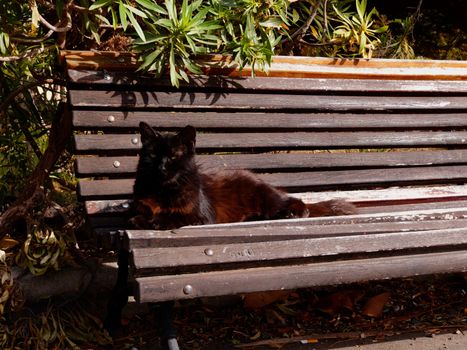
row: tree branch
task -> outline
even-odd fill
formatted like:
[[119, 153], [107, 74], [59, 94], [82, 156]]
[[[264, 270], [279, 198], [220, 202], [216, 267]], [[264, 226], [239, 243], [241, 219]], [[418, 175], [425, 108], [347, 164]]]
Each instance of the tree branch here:
[[0, 217], [0, 239], [6, 234], [12, 232], [17, 221], [23, 218], [27, 218], [35, 204], [44, 196], [44, 184], [47, 180], [50, 172], [63, 151], [70, 138], [72, 128], [71, 115], [65, 103], [61, 103], [58, 108], [56, 114], [50, 133], [48, 146], [38, 164], [28, 179], [26, 187], [22, 191], [20, 195], [17, 199]]
[[289, 37], [283, 40], [283, 44], [284, 43], [299, 36], [301, 40], [305, 34], [307, 30], [310, 26], [317, 14], [317, 12], [319, 8], [323, 2], [323, 0], [320, 0], [313, 9], [312, 13], [311, 14], [305, 23], [296, 31]]

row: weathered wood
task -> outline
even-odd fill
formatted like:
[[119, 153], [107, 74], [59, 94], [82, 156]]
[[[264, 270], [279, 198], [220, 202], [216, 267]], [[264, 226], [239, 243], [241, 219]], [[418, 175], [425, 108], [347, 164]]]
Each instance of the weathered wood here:
[[75, 108], [122, 108], [126, 109], [141, 108], [161, 109], [166, 108], [189, 109], [201, 108], [215, 110], [229, 109], [233, 108], [243, 110], [303, 110], [318, 111], [322, 110], [339, 111], [364, 111], [405, 110], [418, 110], [422, 109], [439, 110], [467, 109], [467, 98], [462, 96], [339, 96], [302, 94], [287, 94], [283, 93], [271, 94], [244, 93], [202, 92], [151, 92], [123, 91], [106, 91], [70, 90], [69, 95], [71, 105]]
[[[136, 280], [135, 299], [139, 302], [154, 302], [181, 299], [190, 299], [200, 297], [215, 296], [273, 290], [283, 290], [324, 285], [328, 285], [426, 274], [451, 272], [467, 270], [467, 250], [428, 254], [399, 256], [318, 263], [292, 266], [265, 267], [237, 270], [162, 276], [143, 277]], [[185, 288], [188, 284], [192, 288]]]
[[215, 112], [151, 111], [112, 111], [78, 110], [73, 112], [73, 123], [75, 128], [79, 130], [109, 130], [113, 131], [126, 130], [137, 130], [141, 120], [161, 130], [173, 130], [190, 124], [200, 130], [215, 130], [222, 131], [234, 129], [235, 131], [262, 130], [294, 131], [313, 130], [324, 130], [401, 129], [405, 130], [413, 128], [460, 129], [467, 127], [467, 113], [458, 112], [454, 113], [409, 113], [405, 114], [397, 113], [370, 113], [361, 114], [339, 113], [294, 113], [258, 112], [254, 113], [248, 112]]
[[[294, 193], [290, 195], [302, 199], [304, 202], [309, 203], [339, 198], [344, 198], [358, 205], [361, 211], [368, 207], [391, 205], [392, 202], [395, 206], [407, 203], [416, 203], [413, 205], [432, 204], [441, 208], [467, 207], [467, 190], [466, 186], [460, 185], [457, 186], [450, 185], [446, 186], [414, 187], [406, 188], [402, 187], [383, 189], [343, 191], [333, 191]], [[108, 216], [114, 214], [120, 215], [128, 210], [130, 204], [128, 200], [123, 199], [119, 200], [105, 200], [85, 201], [85, 206], [87, 214], [91, 216]], [[399, 210], [390, 210], [396, 212]]]
[[[212, 56], [199, 58], [203, 71], [224, 76], [194, 76], [175, 90], [166, 77], [158, 79], [132, 72], [139, 66], [134, 54], [71, 53], [66, 57], [68, 68], [79, 67], [77, 71], [69, 69], [69, 102], [72, 106], [74, 130], [82, 131], [74, 139], [78, 155], [77, 175], [88, 179], [80, 181], [80, 194], [93, 225], [103, 230], [124, 249], [133, 252], [133, 276], [153, 276], [137, 278], [136, 298], [140, 303], [302, 287], [443, 272], [467, 270], [467, 108], [467, 66], [465, 62], [442, 61], [360, 60], [274, 57], [270, 77], [251, 78], [249, 66], [240, 72], [230, 57]], [[361, 207], [357, 215], [181, 227], [173, 231], [129, 230], [120, 238], [128, 224], [129, 209], [140, 141], [137, 133], [139, 121], [144, 121], [162, 131], [174, 131], [190, 123], [198, 129], [197, 146], [198, 162], [204, 170], [233, 169], [251, 169], [267, 182], [298, 193], [291, 194], [309, 203], [336, 198], [346, 198]]]
[[[214, 152], [265, 150], [290, 150], [355, 148], [408, 147], [437, 147], [460, 145], [467, 146], [467, 131], [440, 131], [388, 132], [302, 132], [280, 133], [236, 133], [200, 134], [197, 138], [197, 152]], [[82, 134], [74, 136], [75, 147], [77, 152], [84, 153], [121, 152], [126, 153], [130, 152], [135, 153], [141, 146], [139, 135], [123, 135], [119, 134], [97, 135], [86, 135]]]
[[[132, 257], [133, 266], [141, 273], [146, 269], [160, 269], [173, 267], [182, 268], [186, 266], [195, 266], [202, 270], [204, 265], [208, 265], [212, 268], [217, 265], [230, 263], [237, 264], [244, 262], [254, 262], [267, 266], [272, 260], [281, 260], [281, 264], [287, 265], [295, 263], [287, 259], [297, 259], [346, 254], [365, 253], [404, 250], [412, 248], [431, 248], [439, 246], [460, 246], [467, 243], [467, 227], [460, 228], [424, 231], [378, 233], [346, 234], [330, 237], [316, 237], [305, 239], [259, 242], [213, 244], [207, 239], [205, 245], [190, 247], [148, 248], [137, 248], [132, 250]], [[316, 230], [309, 226], [296, 227], [297, 230], [308, 229], [316, 234]], [[294, 234], [294, 226], [287, 226], [286, 230]]]
[[[467, 163], [467, 149], [463, 150], [408, 151], [398, 152], [361, 152], [327, 153], [244, 154], [198, 155], [196, 159], [201, 169], [205, 171], [228, 169], [232, 170], [247, 169], [259, 172], [294, 171], [312, 169], [353, 168], [376, 167], [400, 167], [404, 166], [460, 164]], [[137, 156], [119, 156], [114, 157], [77, 157], [76, 170], [78, 176], [86, 177], [95, 176], [107, 176], [127, 174], [131, 175], [135, 173], [138, 160]]]
[[[334, 78], [346, 79], [353, 78], [365, 79], [412, 80], [466, 80], [466, 65], [464, 61], [434, 60], [421, 60], [359, 59], [274, 56], [268, 71], [267, 77]], [[137, 58], [135, 54], [115, 52], [98, 52], [68, 51], [62, 53], [61, 57], [66, 63], [68, 69], [84, 69], [118, 71], [135, 71], [138, 67]], [[206, 74], [211, 74], [235, 76], [251, 76], [251, 68], [247, 66], [240, 70], [237, 64], [235, 64], [230, 56], [214, 55], [198, 56], [198, 63]], [[257, 76], [266, 75], [256, 70]]]
[[[438, 220], [459, 220], [467, 217], [467, 196], [463, 196], [464, 200], [459, 200], [455, 197], [445, 200], [437, 198], [427, 198], [419, 200], [403, 200], [385, 201], [383, 205], [373, 199], [369, 204], [373, 206], [359, 207], [359, 216], [335, 217], [300, 219], [315, 225], [344, 225], [349, 224], [354, 225], [363, 223], [402, 222], [410, 221], [415, 222]], [[115, 202], [127, 203], [127, 201], [85, 201], [91, 225], [101, 232], [111, 233], [115, 234], [119, 231], [130, 230], [126, 232], [133, 232], [128, 222], [128, 218], [125, 214], [128, 209], [122, 209], [122, 204], [111, 205]], [[183, 227], [183, 234], [174, 236], [172, 231], [159, 234], [157, 230], [154, 237], [161, 240], [163, 245], [176, 245], [177, 236], [183, 239], [186, 230], [196, 230], [198, 236], [202, 237], [203, 233], [219, 228], [218, 225], [205, 225], [203, 226], [191, 226]], [[249, 228], [251, 224], [264, 226], [297, 224], [289, 218], [288, 220], [262, 221], [226, 224], [225, 228], [243, 229], [243, 227]], [[139, 232], [131, 237], [137, 241], [142, 235], [141, 242], [145, 242], [144, 230]], [[190, 244], [199, 244], [200, 241], [194, 238], [185, 237]], [[211, 236], [212, 241], [218, 239]], [[124, 246], [130, 246], [124, 242]], [[143, 246], [148, 243], [141, 243]], [[300, 224], [304, 224], [302, 220]]]
[[[289, 91], [298, 92], [302, 91], [313, 92], [331, 91], [344, 92], [364, 92], [368, 93], [379, 92], [391, 93], [396, 92], [427, 93], [460, 93], [467, 92], [467, 85], [461, 81], [426, 80], [422, 81], [412, 80], [406, 80], [338, 79], [320, 78], [322, 79], [301, 78], [255, 77], [256, 78], [245, 76], [241, 77], [197, 76], [191, 76], [189, 82], [181, 81], [179, 86], [183, 89], [221, 89], [225, 91], [243, 89], [258, 91]], [[91, 86], [95, 89], [127, 89], [147, 91], [157, 89], [173, 89], [170, 80], [166, 76], [155, 80], [153, 76], [143, 76], [137, 73], [82, 70], [69, 69], [67, 72], [69, 81], [74, 87]]]
[[[424, 184], [456, 183], [467, 181], [467, 164], [458, 166], [444, 166], [400, 168], [354, 170], [350, 172], [345, 170], [290, 173], [256, 174], [259, 178], [274, 186], [286, 189], [292, 192], [307, 190], [313, 190], [348, 187], [352, 186], [356, 188], [366, 188], [378, 185], [395, 185]], [[83, 198], [127, 197], [131, 195], [133, 191], [134, 179], [115, 179], [111, 180], [105, 180], [81, 181], [79, 185], [79, 194]]]
[[[300, 240], [312, 238], [332, 237], [379, 233], [402, 232], [406, 233], [416, 231], [420, 231], [463, 228], [467, 227], [467, 220], [462, 218], [466, 212], [451, 214], [452, 219], [439, 219], [440, 215], [433, 215], [433, 219], [414, 215], [411, 220], [397, 221], [341, 223], [329, 224], [318, 224], [312, 221], [304, 220], [292, 223], [282, 222], [277, 225], [271, 226], [259, 224], [242, 227], [234, 227], [227, 225], [216, 228], [205, 228], [197, 230], [192, 230], [185, 228], [167, 231], [147, 230], [126, 230], [122, 247], [130, 251], [143, 248], [185, 247], [203, 246], [210, 249], [212, 245], [222, 245], [229, 248], [229, 244], [240, 243], [266, 242], [292, 240]], [[157, 259], [163, 259], [165, 252]], [[339, 244], [339, 240], [335, 240], [335, 245]], [[364, 249], [365, 243], [358, 249]], [[153, 267], [157, 267], [159, 263], [154, 263]]]

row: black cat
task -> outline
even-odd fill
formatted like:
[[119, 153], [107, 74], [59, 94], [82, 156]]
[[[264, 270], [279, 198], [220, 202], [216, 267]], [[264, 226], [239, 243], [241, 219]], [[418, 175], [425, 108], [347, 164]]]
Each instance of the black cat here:
[[234, 222], [262, 219], [296, 218], [318, 216], [351, 214], [356, 212], [354, 205], [342, 200], [333, 200], [312, 204], [307, 204], [264, 182], [248, 171], [238, 171], [215, 173], [206, 173], [200, 172], [195, 162], [195, 154], [196, 132], [194, 127], [188, 125], [177, 134], [159, 134], [146, 123], [140, 122], [140, 131], [142, 144], [134, 188], [134, 201], [137, 214], [132, 220], [133, 224], [139, 228], [172, 229], [187, 225], [193, 225]]

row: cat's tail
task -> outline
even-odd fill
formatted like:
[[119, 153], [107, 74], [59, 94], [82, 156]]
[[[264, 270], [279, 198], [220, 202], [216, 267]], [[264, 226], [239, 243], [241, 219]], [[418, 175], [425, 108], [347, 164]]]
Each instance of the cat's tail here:
[[308, 211], [308, 217], [332, 216], [337, 215], [349, 215], [358, 213], [357, 207], [353, 204], [342, 199], [335, 199], [331, 200], [315, 203], [311, 204], [305, 204]]

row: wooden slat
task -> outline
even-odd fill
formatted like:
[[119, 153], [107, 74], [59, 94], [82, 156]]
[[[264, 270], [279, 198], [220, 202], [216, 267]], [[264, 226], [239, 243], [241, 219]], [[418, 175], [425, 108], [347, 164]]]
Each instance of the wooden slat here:
[[[144, 248], [185, 247], [203, 246], [209, 248], [214, 245], [224, 244], [225, 245], [237, 243], [267, 242], [291, 240], [301, 240], [311, 238], [345, 236], [366, 234], [403, 232], [466, 228], [467, 220], [462, 218], [467, 211], [463, 214], [459, 213], [452, 214], [453, 220], [441, 220], [439, 214], [423, 220], [421, 215], [413, 215], [410, 220], [387, 222], [374, 222], [322, 224], [307, 220], [288, 222], [281, 221], [277, 226], [270, 223], [257, 223], [253, 225], [239, 227], [228, 225], [224, 225], [213, 228], [200, 227], [196, 230], [185, 228], [167, 231], [147, 230], [126, 230], [123, 246], [127, 251]], [[339, 244], [339, 240], [335, 240], [335, 245]], [[153, 266], [157, 266], [156, 262]]]
[[224, 130], [231, 129], [242, 130], [259, 129], [300, 130], [308, 129], [312, 130], [396, 129], [425, 128], [448, 128], [455, 129], [467, 127], [467, 113], [406, 114], [370, 113], [361, 114], [335, 113], [261, 113], [191, 112], [172, 111], [168, 112], [155, 111], [151, 112], [143, 111], [130, 112], [116, 111], [102, 111], [78, 110], [73, 112], [73, 123], [75, 128], [79, 130], [136, 130], [141, 120], [161, 130], [180, 128], [190, 124], [200, 130]]
[[[237, 133], [201, 134], [197, 136], [197, 150], [201, 152], [217, 150], [217, 151], [264, 150], [297, 149], [327, 149], [346, 148], [417, 147], [467, 145], [467, 131], [440, 132], [432, 132], [414, 131], [412, 132], [303, 132], [279, 133]], [[117, 152], [136, 152], [141, 146], [139, 135], [126, 135], [116, 134], [98, 135], [94, 134], [88, 135], [74, 135], [75, 146], [76, 152], [98, 152], [110, 151]]]
[[[259, 91], [298, 91], [319, 92], [323, 91], [352, 92], [364, 92], [368, 93], [379, 92], [442, 93], [459, 93], [467, 92], [467, 84], [461, 81], [423, 80], [425, 81], [409, 80], [341, 79], [317, 78], [297, 78], [257, 77], [253, 78], [248, 76], [236, 77], [191, 76], [189, 83], [181, 80], [180, 85], [181, 89], [221, 89], [225, 91], [240, 89]], [[158, 89], [172, 89], [170, 79], [166, 78], [155, 79], [151, 76], [143, 76], [137, 73], [113, 71], [102, 71], [80, 70], [68, 69], [68, 82], [80, 86], [84, 85], [88, 86], [92, 85], [94, 89], [109, 89], [109, 87], [120, 89], [142, 90], [146, 91]]]
[[232, 108], [243, 110], [251, 109], [266, 110], [307, 110], [354, 111], [411, 110], [418, 110], [422, 109], [437, 110], [467, 109], [467, 98], [463, 96], [345, 96], [320, 95], [300, 94], [286, 94], [226, 93], [220, 92], [206, 93], [166, 92], [106, 91], [70, 90], [69, 95], [71, 105], [75, 108], [149, 108], [154, 109], [169, 108], [192, 109], [201, 108], [214, 110]]
[[[403, 200], [385, 201], [383, 206], [373, 198], [368, 206], [358, 208], [359, 215], [299, 219], [300, 226], [306, 224], [323, 226], [338, 225], [354, 225], [390, 222], [421, 222], [441, 220], [457, 221], [467, 218], [467, 196], [447, 198], [440, 198], [410, 199], [413, 194], [409, 192], [409, 198]], [[184, 227], [177, 230], [177, 236], [167, 232], [138, 230], [138, 236], [132, 236], [132, 243], [144, 247], [152, 239], [158, 240], [158, 244], [173, 246], [178, 244], [178, 236], [180, 241], [187, 240], [191, 245], [200, 244], [199, 236], [204, 240], [203, 232], [210, 232], [210, 240], [223, 239], [210, 231], [220, 229], [227, 225], [231, 229], [243, 231], [244, 226], [248, 231], [249, 225], [267, 227], [281, 225], [298, 224], [290, 220], [283, 220], [247, 222], [227, 224], [195, 226]], [[90, 222], [93, 227], [113, 231], [131, 229], [126, 213], [129, 209], [123, 207], [127, 201], [123, 200], [113, 201], [89, 201], [85, 202]], [[196, 232], [192, 234], [186, 234], [187, 230]], [[150, 232], [146, 237], [144, 232]], [[456, 224], [447, 224], [448, 227]], [[231, 239], [228, 235], [225, 239]]]
[[[413, 184], [440, 183], [457, 183], [467, 181], [467, 165], [460, 166], [448, 166], [424, 167], [381, 169], [373, 169], [346, 171], [326, 171], [291, 173], [258, 174], [259, 178], [274, 186], [295, 191], [316, 189], [341, 188], [347, 186], [351, 186], [361, 188], [379, 185]], [[132, 195], [134, 179], [115, 179], [113, 180], [104, 180], [80, 181], [79, 192], [80, 196], [84, 198], [99, 198], [120, 196], [127, 197]]]
[[[202, 170], [239, 169], [247, 169], [257, 171], [303, 170], [312, 169], [367, 167], [395, 167], [421, 165], [467, 164], [467, 149], [464, 150], [411, 151], [403, 152], [357, 152], [335, 153], [303, 153], [295, 154], [291, 153], [283, 154], [236, 154], [214, 155], [198, 155], [196, 160]], [[82, 177], [97, 176], [106, 176], [126, 174], [135, 174], [138, 160], [137, 156], [103, 157], [77, 157], [76, 168], [77, 175]]]
[[[159, 269], [174, 267], [196, 266], [201, 268], [206, 265], [212, 267], [219, 264], [250, 262], [255, 262], [265, 265], [274, 260], [281, 260], [281, 265], [294, 263], [285, 261], [291, 259], [299, 259], [326, 256], [335, 256], [343, 254], [368, 253], [401, 250], [415, 248], [431, 248], [441, 246], [460, 246], [467, 243], [467, 227], [447, 229], [424, 231], [380, 233], [376, 234], [347, 235], [328, 237], [261, 242], [212, 244], [209, 240], [203, 246], [195, 246], [160, 248], [138, 248], [132, 250], [132, 260], [134, 268], [140, 273], [145, 269]], [[311, 229], [308, 225], [298, 227], [290, 226], [286, 229], [294, 234], [295, 230]], [[205, 253], [206, 249], [210, 250], [210, 255]], [[317, 232], [312, 227], [311, 232]]]
[[[381, 206], [381, 202], [387, 205], [399, 205], [407, 203], [415, 203], [419, 205], [432, 202], [442, 208], [450, 203], [453, 205], [449, 207], [467, 207], [467, 202], [462, 201], [467, 198], [467, 186], [449, 186], [439, 186], [400, 188], [377, 189], [367, 190], [339, 191], [317, 192], [293, 193], [291, 195], [301, 199], [307, 203], [339, 198], [344, 198], [353, 202], [362, 207], [368, 207]], [[85, 206], [87, 214], [91, 216], [97, 216], [117, 214], [119, 216], [129, 209], [129, 200], [121, 199], [123, 200], [103, 200], [85, 201]]]
[[[380, 258], [349, 260], [292, 266], [268, 267], [190, 274], [138, 278], [135, 293], [135, 297], [138, 302], [153, 302], [178, 299], [189, 299], [210, 296], [230, 295], [242, 293], [273, 290], [285, 290], [306, 287], [347, 283], [437, 273], [455, 272], [467, 270], [467, 250], [418, 255], [396, 256]], [[191, 292], [185, 294], [183, 290], [186, 285], [191, 285]]]
[[[392, 80], [396, 79], [417, 80], [466, 80], [466, 65], [464, 61], [434, 60], [421, 60], [359, 59], [274, 56], [271, 65], [268, 70], [268, 77], [299, 77], [303, 78], [310, 77], [347, 79], [351, 78], [370, 79], [387, 79]], [[136, 54], [113, 52], [68, 51], [62, 53], [61, 57], [65, 59], [68, 69], [80, 69], [133, 71], [138, 68], [137, 58]], [[246, 76], [251, 76], [251, 68], [247, 66], [241, 70], [232, 60], [231, 56], [213, 55], [209, 55], [202, 57], [198, 57], [198, 62], [206, 74], [212, 73], [221, 75]], [[256, 71], [258, 76], [266, 74]]]

